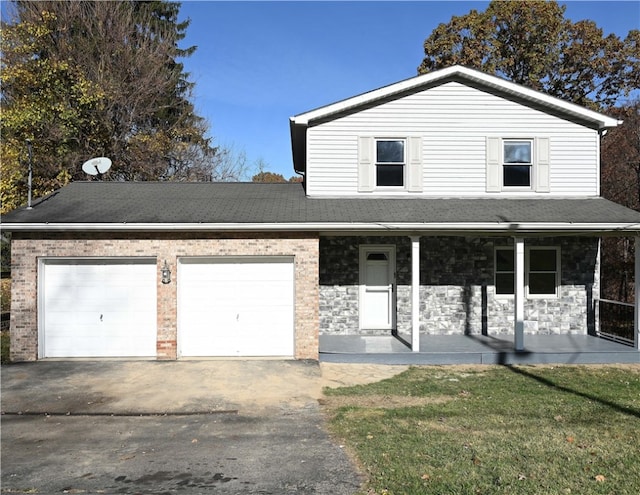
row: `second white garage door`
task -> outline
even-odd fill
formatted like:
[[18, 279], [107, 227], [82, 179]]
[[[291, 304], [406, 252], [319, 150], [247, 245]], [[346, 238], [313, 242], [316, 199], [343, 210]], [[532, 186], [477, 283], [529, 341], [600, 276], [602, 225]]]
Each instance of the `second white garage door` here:
[[294, 356], [294, 259], [287, 257], [232, 258], [222, 257], [218, 258], [180, 258], [178, 277], [178, 343], [179, 355], [183, 357], [227, 356]]

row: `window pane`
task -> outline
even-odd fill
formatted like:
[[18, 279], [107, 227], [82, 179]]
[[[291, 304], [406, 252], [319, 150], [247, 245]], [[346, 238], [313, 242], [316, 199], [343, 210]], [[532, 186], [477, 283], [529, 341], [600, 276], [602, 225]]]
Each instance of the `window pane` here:
[[531, 142], [527, 141], [504, 141], [504, 163], [524, 163], [531, 164]]
[[530, 249], [530, 271], [556, 271], [556, 250], [542, 249], [536, 249], [538, 250]]
[[496, 294], [514, 294], [514, 273], [496, 273], [495, 283], [496, 289]]
[[399, 140], [391, 141], [380, 141], [376, 141], [376, 161], [379, 163], [404, 163], [404, 141]]
[[403, 179], [404, 167], [400, 165], [378, 165], [376, 168], [376, 182], [377, 186], [403, 186]]
[[511, 249], [497, 249], [496, 252], [496, 271], [514, 271], [514, 251]]
[[367, 260], [378, 261], [387, 261], [387, 255], [384, 253], [369, 253], [367, 257]]
[[503, 186], [530, 186], [530, 173], [531, 165], [505, 165], [503, 168]]
[[556, 277], [555, 273], [529, 273], [529, 294], [541, 294], [554, 295], [556, 292]]

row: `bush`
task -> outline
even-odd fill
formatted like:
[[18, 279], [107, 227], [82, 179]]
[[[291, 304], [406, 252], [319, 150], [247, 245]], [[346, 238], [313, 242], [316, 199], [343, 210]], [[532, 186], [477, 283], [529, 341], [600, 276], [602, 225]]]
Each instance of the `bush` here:
[[7, 331], [0, 331], [0, 364], [6, 364], [10, 363], [10, 337], [8, 329]]
[[3, 278], [0, 282], [0, 310], [2, 313], [10, 311], [11, 289], [11, 279], [5, 279]]

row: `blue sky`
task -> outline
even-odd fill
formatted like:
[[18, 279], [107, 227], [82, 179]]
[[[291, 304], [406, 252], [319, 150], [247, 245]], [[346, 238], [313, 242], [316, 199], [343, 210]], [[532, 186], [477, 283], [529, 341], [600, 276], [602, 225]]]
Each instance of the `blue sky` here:
[[[423, 42], [438, 24], [447, 22], [455, 15], [464, 15], [472, 9], [485, 10], [489, 2], [449, 1], [376, 2], [314, 2], [308, 1], [282, 2], [268, 1], [256, 2], [182, 1], [181, 19], [190, 18], [191, 23], [181, 46], [198, 46], [195, 54], [183, 61], [195, 84], [194, 101], [199, 114], [207, 119], [216, 143], [246, 154], [250, 167], [259, 159], [265, 163], [265, 169], [288, 177], [293, 176], [288, 117], [367, 91], [414, 76], [423, 57]], [[565, 16], [572, 20], [591, 19], [608, 34], [613, 32], [624, 39], [629, 30], [640, 28], [640, 1], [568, 1]]]

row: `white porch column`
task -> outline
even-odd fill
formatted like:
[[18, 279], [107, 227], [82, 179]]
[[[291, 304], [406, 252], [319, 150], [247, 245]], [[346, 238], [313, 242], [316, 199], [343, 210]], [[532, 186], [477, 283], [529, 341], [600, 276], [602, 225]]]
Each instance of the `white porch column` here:
[[635, 248], [634, 271], [635, 280], [634, 281], [635, 288], [634, 305], [634, 346], [636, 349], [640, 349], [640, 236], [635, 236]]
[[514, 292], [514, 346], [516, 351], [520, 351], [524, 350], [524, 306], [525, 284], [525, 259], [524, 238], [514, 238], [514, 273], [515, 277]]
[[412, 298], [411, 311], [411, 347], [413, 352], [419, 352], [420, 344], [420, 299], [419, 295], [420, 289], [420, 236], [411, 236], [411, 260], [412, 264], [411, 291]]

